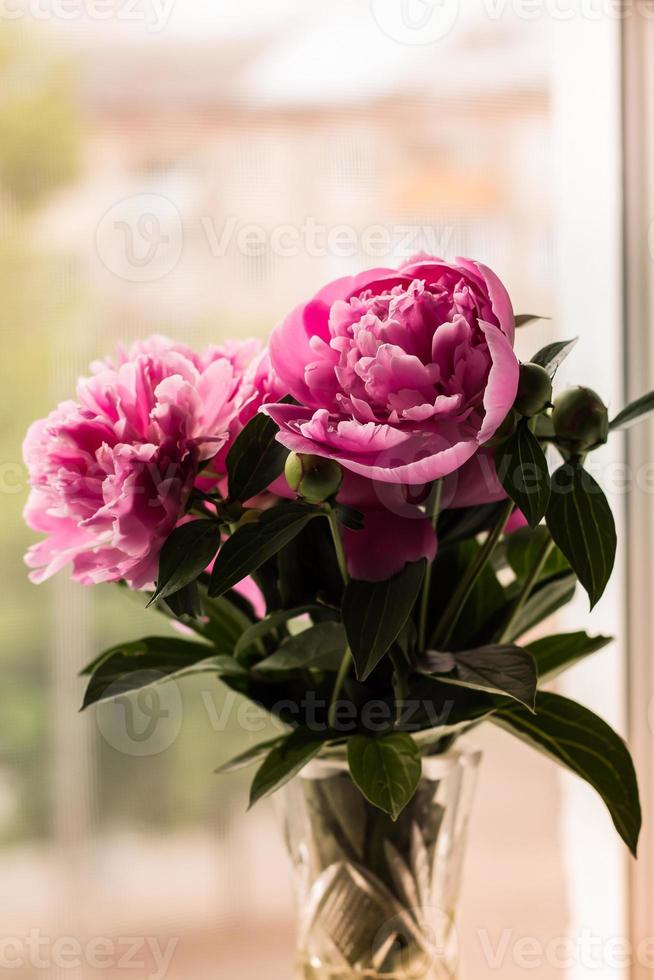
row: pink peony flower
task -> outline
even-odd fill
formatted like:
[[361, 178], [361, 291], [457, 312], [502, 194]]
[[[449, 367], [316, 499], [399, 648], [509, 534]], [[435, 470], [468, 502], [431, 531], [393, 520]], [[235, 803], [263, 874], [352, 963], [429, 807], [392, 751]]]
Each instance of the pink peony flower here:
[[249, 366], [256, 348], [250, 343], [210, 349], [200, 354], [159, 336], [119, 351], [115, 361], [95, 362], [90, 377], [79, 380], [76, 401], [63, 402], [46, 418], [31, 425], [23, 448], [32, 488], [24, 515], [29, 526], [48, 535], [25, 555], [33, 581], [40, 582], [71, 562], [73, 579], [86, 584], [124, 579], [135, 589], [153, 585], [161, 545], [181, 517], [201, 462], [220, 454], [243, 425], [243, 418], [256, 411], [262, 399]]
[[387, 492], [380, 496], [373, 482], [346, 471], [343, 485], [337, 496], [338, 501], [361, 512], [364, 520], [363, 529], [355, 531], [343, 527], [341, 534], [349, 573], [352, 578], [369, 581], [382, 581], [399, 573], [407, 563], [426, 558], [431, 561], [435, 558], [437, 544], [435, 532], [430, 521], [419, 507], [426, 493], [414, 496], [410, 489], [397, 485], [386, 485]]
[[493, 435], [515, 400], [520, 366], [512, 348], [515, 319], [506, 289], [490, 269], [464, 258], [453, 264], [423, 256], [397, 270], [375, 269], [330, 283], [309, 302], [298, 306], [273, 332], [270, 347], [272, 364], [283, 385], [300, 405], [267, 405], [264, 409], [280, 426], [279, 440], [291, 450], [337, 459], [346, 469], [380, 482], [409, 484], [426, 483], [456, 471]]

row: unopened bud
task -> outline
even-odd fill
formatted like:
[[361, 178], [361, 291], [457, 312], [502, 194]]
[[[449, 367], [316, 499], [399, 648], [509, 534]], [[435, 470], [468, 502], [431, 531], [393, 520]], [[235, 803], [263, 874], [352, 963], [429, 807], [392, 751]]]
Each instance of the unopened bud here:
[[290, 487], [299, 495], [311, 503], [320, 503], [332, 497], [340, 488], [343, 478], [341, 467], [335, 461], [315, 455], [290, 453], [285, 463], [285, 476]]
[[556, 440], [562, 448], [572, 453], [583, 453], [605, 443], [608, 439], [609, 421], [607, 408], [600, 398], [593, 390], [583, 387], [576, 387], [561, 394], [556, 400], [552, 414], [552, 419]]
[[518, 387], [514, 408], [521, 415], [528, 418], [535, 416], [546, 410], [551, 405], [552, 393], [552, 381], [548, 372], [540, 365], [531, 362], [521, 364]]

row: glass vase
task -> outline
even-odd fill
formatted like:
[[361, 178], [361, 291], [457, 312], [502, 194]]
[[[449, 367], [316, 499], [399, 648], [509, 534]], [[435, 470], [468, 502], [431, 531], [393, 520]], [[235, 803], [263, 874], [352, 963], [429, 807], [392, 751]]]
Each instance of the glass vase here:
[[396, 822], [366, 801], [352, 782], [345, 759], [317, 759], [281, 791], [280, 804], [287, 846], [291, 857], [298, 914], [296, 978], [303, 980], [330, 980], [365, 977], [404, 980], [452, 980], [457, 977], [458, 948], [455, 919], [469, 819], [480, 752], [458, 746], [444, 754], [424, 757], [422, 777], [416, 793]]

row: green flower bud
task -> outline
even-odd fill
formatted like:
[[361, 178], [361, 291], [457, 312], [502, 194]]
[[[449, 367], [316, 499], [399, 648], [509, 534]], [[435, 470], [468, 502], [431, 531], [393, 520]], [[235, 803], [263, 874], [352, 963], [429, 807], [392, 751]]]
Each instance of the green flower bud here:
[[311, 503], [321, 503], [335, 494], [340, 487], [343, 479], [341, 467], [335, 461], [315, 455], [290, 453], [285, 463], [285, 476], [290, 487], [299, 495]]
[[544, 411], [551, 405], [552, 395], [552, 381], [548, 372], [540, 365], [530, 362], [521, 364], [517, 394], [514, 406], [515, 410], [521, 415], [529, 418], [537, 415]]
[[512, 409], [511, 409], [494, 434], [485, 444], [488, 448], [492, 448], [496, 447], [513, 435], [516, 430], [518, 421], [518, 414]]
[[609, 424], [608, 411], [601, 399], [593, 390], [583, 387], [576, 387], [561, 394], [556, 400], [552, 414], [552, 419], [556, 440], [562, 448], [572, 453], [583, 453], [604, 444], [608, 440]]

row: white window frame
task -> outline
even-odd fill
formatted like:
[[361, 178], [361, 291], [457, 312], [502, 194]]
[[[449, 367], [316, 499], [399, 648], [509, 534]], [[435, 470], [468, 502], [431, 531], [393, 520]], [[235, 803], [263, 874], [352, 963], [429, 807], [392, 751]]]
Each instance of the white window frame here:
[[[651, 223], [654, 216], [654, 19], [638, 8], [624, 17], [622, 53], [623, 74], [624, 304], [625, 370], [626, 396], [631, 399], [654, 387], [654, 234]], [[653, 739], [654, 705], [654, 602], [651, 589], [654, 581], [654, 512], [651, 495], [637, 486], [628, 494], [626, 512], [628, 544], [626, 587], [628, 670], [629, 738], [640, 782], [644, 821], [638, 861], [630, 866], [630, 936], [633, 949], [638, 953], [639, 944], [654, 934], [654, 747]], [[627, 460], [632, 474], [641, 474], [640, 487], [654, 458], [654, 430], [650, 422], [630, 429], [627, 439]], [[632, 969], [631, 980], [644, 980], [652, 974], [641, 956], [635, 955]]]

